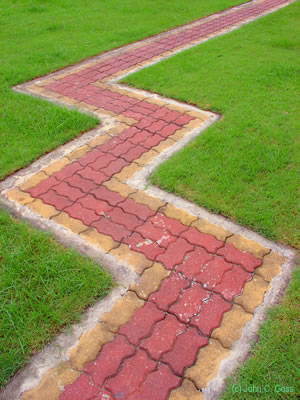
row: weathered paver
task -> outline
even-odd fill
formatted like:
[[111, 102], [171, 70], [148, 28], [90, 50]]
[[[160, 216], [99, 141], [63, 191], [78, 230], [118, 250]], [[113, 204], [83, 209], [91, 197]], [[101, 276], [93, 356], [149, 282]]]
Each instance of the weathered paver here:
[[184, 209], [150, 195], [127, 182], [163, 152], [206, 123], [211, 114], [161, 98], [119, 86], [114, 80], [120, 76], [165, 57], [288, 4], [290, 0], [261, 0], [251, 2], [155, 37], [94, 59], [77, 67], [73, 67], [27, 85], [25, 91], [91, 111], [100, 116], [110, 116], [113, 121], [102, 135], [93, 138], [22, 182], [7, 193], [7, 198], [62, 226], [114, 257], [140, 275], [140, 279], [114, 306], [111, 311], [102, 315], [97, 326], [82, 335], [77, 344], [70, 351], [65, 376], [52, 372], [44, 377], [38, 387], [24, 393], [23, 400], [42, 398], [65, 400], [105, 399], [152, 400], [195, 400], [204, 398], [201, 391], [217, 374], [220, 362], [229, 355], [233, 343], [241, 337], [244, 326], [252, 319], [255, 309], [262, 303], [270, 282], [280, 271], [285, 258], [256, 242], [196, 216]]

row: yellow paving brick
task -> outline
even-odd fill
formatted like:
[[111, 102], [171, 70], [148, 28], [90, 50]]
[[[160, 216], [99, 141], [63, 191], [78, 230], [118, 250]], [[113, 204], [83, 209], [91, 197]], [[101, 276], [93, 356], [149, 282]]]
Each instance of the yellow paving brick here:
[[97, 108], [93, 111], [100, 116], [101, 119], [101, 115], [108, 115], [114, 117], [118, 116], [117, 115], [117, 114], [111, 111], [107, 110], [103, 108]]
[[217, 376], [219, 368], [221, 361], [228, 357], [231, 351], [223, 347], [220, 342], [216, 340], [210, 339], [208, 345], [200, 349], [198, 353], [196, 363], [185, 371], [184, 376], [189, 379], [193, 381], [198, 389], [205, 388], [209, 382]]
[[34, 84], [35, 85], [27, 86], [27, 88], [28, 90], [33, 93], [40, 94], [44, 94], [45, 90], [45, 89]]
[[65, 386], [75, 381], [79, 377], [79, 372], [73, 371], [70, 367], [69, 363], [62, 363], [57, 367], [47, 372], [42, 379], [39, 385], [34, 388], [30, 390], [25, 392], [21, 397], [22, 400], [42, 400], [40, 399], [49, 400], [58, 400], [61, 390]]
[[88, 111], [93, 111], [97, 110], [97, 107], [86, 103], [84, 102], [79, 102], [78, 104], [78, 108], [79, 107]]
[[169, 109], [183, 113], [185, 113], [189, 110], [183, 105], [175, 104], [172, 103], [168, 103], [168, 107]]
[[121, 182], [117, 179], [113, 177], [108, 181], [104, 182], [103, 185], [107, 187], [107, 188], [120, 194], [124, 197], [128, 197], [131, 194], [137, 191], [137, 189], [135, 189], [126, 184]]
[[190, 129], [188, 130], [192, 130], [198, 128], [200, 129], [203, 123], [203, 120], [198, 118], [193, 120], [191, 120], [186, 126], [185, 124], [185, 128]]
[[147, 299], [150, 294], [158, 290], [161, 284], [162, 280], [169, 276], [170, 272], [165, 269], [160, 263], [155, 263], [152, 267], [146, 270], [143, 274], [139, 283], [135, 284], [131, 287], [131, 290], [135, 291], [140, 298]]
[[186, 128], [183, 128], [177, 131], [172, 135], [170, 137], [172, 140], [177, 141], [178, 141], [184, 138], [190, 131], [190, 130]]
[[89, 142], [88, 143], [89, 146], [93, 148], [94, 147], [99, 146], [111, 139], [111, 138], [112, 137], [105, 133], [106, 134], [104, 134], [97, 136]]
[[137, 120], [136, 120], [132, 118], [130, 118], [120, 114], [120, 115], [117, 116], [118, 121], [122, 122], [130, 126], [131, 126], [136, 123], [137, 123]]
[[137, 203], [146, 205], [154, 211], [156, 211], [160, 208], [166, 205], [166, 202], [164, 202], [157, 198], [149, 195], [144, 192], [144, 191], [139, 190], [129, 196], [130, 198], [134, 199]]
[[43, 217], [48, 219], [60, 213], [60, 211], [53, 207], [53, 206], [45, 204], [42, 200], [38, 199], [36, 199], [31, 203], [27, 204], [27, 207], [31, 209], [34, 212], [39, 214]]
[[73, 348], [69, 351], [69, 355], [72, 367], [74, 370], [81, 371], [87, 363], [92, 361], [96, 358], [102, 347], [102, 346], [110, 341], [114, 338], [114, 334], [106, 328], [107, 327], [103, 324], [98, 323], [94, 328], [86, 332], [81, 336], [78, 344]]
[[156, 151], [152, 149], [143, 154], [140, 158], [136, 159], [135, 162], [141, 166], [143, 166], [147, 164], [152, 161], [155, 157], [159, 155], [160, 154]]
[[47, 167], [43, 169], [43, 172], [50, 176], [51, 175], [62, 170], [65, 166], [71, 163], [71, 162], [67, 157], [63, 157], [63, 158], [54, 162]]
[[160, 210], [163, 214], [164, 213], [167, 217], [176, 219], [182, 222], [183, 224], [188, 225], [197, 220], [197, 218], [186, 211], [182, 209], [176, 207], [172, 204], [169, 203], [169, 204]]
[[70, 72], [63, 72], [65, 73], [60, 73], [54, 76], [53, 79], [56, 81], [61, 79], [65, 77], [70, 75]]
[[203, 394], [197, 390], [197, 389], [194, 384], [190, 381], [184, 378], [180, 387], [172, 391], [171, 392], [169, 398], [168, 396], [168, 400], [204, 400]]
[[225, 241], [227, 237], [229, 237], [232, 233], [229, 231], [217, 225], [211, 223], [204, 219], [200, 219], [192, 223], [192, 226], [196, 227], [199, 231], [208, 234], [215, 236], [218, 240]]
[[94, 228], [90, 228], [87, 230], [79, 235], [92, 244], [97, 246], [101, 248], [104, 252], [108, 252], [119, 245], [109, 236], [101, 234], [95, 229]]
[[155, 97], [149, 97], [151, 98], [147, 98], [147, 102], [155, 104], [162, 107], [167, 107], [169, 106], [169, 102], [168, 104], [165, 100]]
[[273, 251], [272, 252], [264, 257], [263, 262], [261, 266], [255, 270], [255, 274], [259, 275], [260, 276], [268, 282], [271, 282], [274, 277], [278, 275], [281, 271], [282, 265], [288, 260], [286, 257], [282, 256], [277, 253]]
[[67, 213], [61, 212], [60, 214], [52, 218], [52, 220], [70, 230], [74, 233], [79, 234], [79, 233], [87, 230], [88, 228], [87, 226], [83, 224], [80, 220], [76, 219], [70, 217]]
[[116, 136], [123, 132], [124, 130], [128, 128], [128, 125], [124, 123], [118, 123], [118, 124], [107, 131], [107, 135], [108, 134], [112, 136]]
[[18, 188], [16, 188], [14, 189], [9, 191], [7, 194], [8, 199], [12, 201], [15, 201], [23, 205], [27, 204], [33, 201], [34, 199], [28, 193], [20, 191]]
[[19, 186], [21, 190], [23, 190], [25, 191], [37, 185], [44, 180], [48, 178], [48, 177], [44, 172], [40, 171], [32, 176]]
[[157, 146], [153, 147], [153, 150], [158, 152], [159, 153], [160, 153], [174, 145], [176, 142], [173, 140], [169, 138], [165, 140], [160, 142]]
[[213, 331], [211, 336], [216, 339], [217, 339], [222, 343], [223, 347], [230, 348], [232, 347], [233, 342], [240, 338], [242, 334], [242, 330], [246, 323], [251, 320], [252, 314], [245, 312], [241, 306], [234, 304], [231, 310], [225, 313], [224, 314], [221, 326]]
[[142, 168], [137, 164], [133, 162], [128, 166], [124, 167], [120, 173], [114, 175], [115, 178], [121, 180], [119, 181], [124, 182], [131, 177]]
[[83, 156], [89, 151], [91, 151], [91, 149], [88, 145], [84, 145], [80, 147], [71, 152], [72, 153], [67, 154], [68, 159], [73, 160], [75, 160], [82, 157]]
[[54, 82], [55, 82], [54, 76], [53, 78], [47, 78], [42, 80], [38, 85], [45, 86], [50, 84]]
[[127, 323], [131, 318], [136, 310], [140, 308], [144, 305], [144, 301], [138, 298], [134, 292], [129, 291], [128, 293], [117, 302], [111, 311], [102, 315], [101, 321], [105, 323], [108, 328], [113, 332], [117, 332], [120, 326]]
[[207, 119], [208, 117], [209, 116], [205, 113], [200, 111], [198, 111], [191, 110], [187, 112], [189, 115], [197, 119], [199, 119], [203, 121]]
[[111, 250], [110, 253], [111, 254], [117, 258], [118, 260], [127, 264], [132, 268], [139, 274], [142, 274], [146, 268], [149, 268], [153, 263], [153, 262], [147, 259], [143, 254], [130, 250], [128, 246], [124, 244], [121, 244], [120, 246], [116, 248]]
[[245, 284], [242, 295], [235, 297], [235, 302], [243, 307], [246, 311], [250, 313], [254, 313], [255, 308], [260, 305], [263, 301], [265, 293], [269, 290], [271, 286], [262, 278], [254, 275], [253, 279]]
[[64, 96], [59, 99], [60, 101], [60, 102], [70, 105], [75, 105], [79, 103], [79, 101], [69, 97], [65, 96]]
[[246, 238], [240, 234], [236, 234], [231, 237], [227, 240], [227, 242], [233, 245], [237, 248], [243, 251], [246, 251], [252, 253], [256, 258], [260, 258], [261, 259], [267, 254], [271, 251], [263, 246], [257, 242]]

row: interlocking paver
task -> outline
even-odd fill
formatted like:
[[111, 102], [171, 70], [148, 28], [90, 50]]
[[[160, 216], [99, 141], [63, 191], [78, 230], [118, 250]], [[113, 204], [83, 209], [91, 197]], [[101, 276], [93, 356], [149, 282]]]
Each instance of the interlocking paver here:
[[198, 333], [197, 329], [193, 328], [189, 328], [188, 330], [178, 336], [175, 342], [174, 348], [169, 352], [162, 357], [162, 361], [169, 364], [173, 370], [177, 375], [183, 375], [184, 369], [194, 364], [199, 348], [208, 345], [208, 339]]
[[137, 310], [130, 321], [130, 322], [120, 328], [119, 333], [125, 335], [130, 344], [137, 346], [140, 341], [150, 335], [151, 332], [154, 325], [165, 317], [165, 313], [159, 310], [153, 303], [147, 302], [142, 308]]
[[114, 375], [117, 371], [123, 360], [128, 357], [133, 355], [135, 352], [135, 348], [131, 345], [127, 343], [123, 336], [117, 336], [116, 339], [108, 343], [103, 346], [102, 350], [96, 360], [85, 366], [84, 372], [90, 376], [95, 384], [101, 387], [106, 379]]
[[167, 400], [169, 394], [171, 390], [179, 386], [181, 382], [181, 379], [173, 374], [168, 366], [164, 365], [160, 365], [158, 369], [154, 372], [148, 375], [145, 381], [139, 391], [129, 397], [129, 400]]
[[185, 331], [186, 325], [178, 321], [176, 317], [172, 315], [167, 315], [165, 319], [156, 323], [153, 330], [152, 334], [149, 338], [145, 339], [141, 342], [140, 347], [146, 350], [151, 356], [155, 360], [159, 360], [162, 355], [170, 350], [175, 342], [177, 336], [181, 333]]
[[[96, 59], [29, 86], [29, 91], [92, 111], [101, 118], [105, 114], [115, 119], [101, 128], [102, 133], [44, 169], [8, 193], [8, 198], [71, 230], [90, 243], [109, 253], [141, 275], [140, 279], [114, 307], [111, 312], [102, 315], [100, 324], [96, 329], [95, 342], [85, 353], [84, 344], [93, 334], [84, 335], [71, 356], [72, 367], [80, 369], [98, 355], [95, 361], [87, 365], [77, 381], [63, 389], [59, 399], [106, 399], [127, 398], [133, 400], [201, 399], [203, 395], [195, 388], [202, 389], [216, 373], [220, 360], [227, 356], [233, 341], [239, 338], [246, 322], [250, 320], [255, 309], [262, 301], [272, 278], [280, 272], [284, 258], [255, 242], [196, 216], [184, 209], [149, 195], [134, 186], [135, 174], [162, 152], [202, 126], [209, 116], [206, 112], [141, 92], [132, 91], [116, 84], [113, 80], [139, 66], [143, 66], [214, 35], [286, 3], [290, 0], [263, 0], [232, 9], [209, 20], [203, 20], [140, 43]], [[56, 384], [53, 392], [57, 398], [63, 385]], [[182, 380], [179, 376], [185, 376], [194, 382], [185, 380], [180, 389], [172, 390], [178, 388]]]

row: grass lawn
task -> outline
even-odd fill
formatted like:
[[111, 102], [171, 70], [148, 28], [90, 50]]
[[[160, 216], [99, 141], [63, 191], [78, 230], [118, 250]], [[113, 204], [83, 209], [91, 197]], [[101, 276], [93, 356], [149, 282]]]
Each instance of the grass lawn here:
[[107, 294], [112, 285], [112, 278], [95, 263], [69, 249], [64, 248], [56, 242], [52, 236], [38, 231], [24, 223], [13, 220], [6, 212], [2, 211], [0, 215], [0, 313], [1, 317], [0, 328], [0, 387], [29, 359], [30, 355], [39, 350], [66, 325], [79, 319], [80, 313], [88, 306]]
[[[245, 0], [214, 0], [191, 3], [184, 0], [156, 0], [154, 12], [152, 0], [129, 0], [113, 3], [109, 0], [89, 0], [88, 4], [83, 0], [48, 1], [38, 0], [0, 0], [0, 64], [0, 180], [14, 171], [27, 165], [40, 156], [96, 125], [99, 121], [92, 117], [56, 106], [51, 103], [13, 92], [10, 88], [15, 85], [45, 74], [99, 53], [148, 36], [243, 2]], [[91, 261], [59, 246], [52, 238], [16, 221], [0, 209], [0, 302], [1, 306], [0, 329], [0, 387], [38, 350], [65, 326], [78, 318], [83, 309], [107, 293], [112, 283], [111, 278]]]
[[224, 36], [212, 40], [128, 77], [125, 81], [135, 86], [221, 113], [223, 119], [215, 124], [178, 154], [157, 169], [151, 179], [152, 183], [186, 198], [199, 205], [229, 217], [260, 232], [265, 236], [300, 248], [297, 180], [299, 169], [299, 137], [300, 127], [299, 110], [300, 58], [299, 33], [300, 2], [288, 7]]
[[[293, 114], [296, 107], [292, 99], [295, 94], [294, 79], [296, 67], [296, 51], [295, 38], [298, 27], [295, 22], [299, 7], [298, 3], [291, 7], [228, 36], [207, 43], [130, 78], [131, 83], [223, 113], [223, 121], [217, 124], [157, 172], [153, 181], [205, 206], [235, 218], [265, 234], [295, 245], [296, 201], [293, 196], [295, 183], [294, 156], [292, 145], [297, 123]], [[216, 0], [192, 2], [181, 0], [156, 0], [154, 12], [152, 0], [128, 0], [121, 2], [91, 0], [87, 3], [82, 0], [49, 1], [35, 0], [0, 0], [0, 63], [0, 179], [28, 164], [39, 156], [89, 129], [97, 123], [94, 118], [58, 107], [43, 101], [12, 92], [10, 87], [104, 51], [147, 36], [242, 2], [244, 0]], [[0, 386], [4, 383], [25, 361], [64, 326], [77, 318], [82, 309], [106, 293], [111, 285], [111, 278], [90, 261], [62, 248], [48, 235], [40, 233], [0, 211], [0, 295], [1, 307], [0, 334]], [[292, 327], [294, 293], [291, 288], [291, 302], [285, 301], [282, 312], [281, 323]], [[289, 350], [292, 339], [290, 330], [285, 329], [285, 341]], [[257, 367], [265, 359], [256, 353]], [[193, 175], [195, 186], [188, 182], [189, 175]], [[273, 324], [277, 314], [275, 313], [268, 324]], [[190, 171], [190, 161], [197, 172]], [[282, 350], [271, 348], [276, 354]]]
[[[158, 168], [151, 178], [152, 183], [235, 220], [256, 230], [268, 237], [296, 247], [299, 246], [299, 220], [296, 184], [299, 165], [299, 141], [297, 137], [300, 131], [299, 108], [299, 67], [300, 1], [290, 6], [227, 35], [210, 41], [126, 78], [126, 83], [221, 113], [223, 118], [180, 152]], [[238, 399], [245, 400], [258, 398], [267, 400], [296, 399], [299, 392], [299, 335], [299, 295], [300, 273], [299, 267], [281, 305], [271, 310], [268, 319], [260, 329], [258, 342], [253, 347], [252, 356], [228, 382], [227, 390], [222, 399], [227, 400]], [[260, 387], [263, 392], [253, 393], [252, 387]]]

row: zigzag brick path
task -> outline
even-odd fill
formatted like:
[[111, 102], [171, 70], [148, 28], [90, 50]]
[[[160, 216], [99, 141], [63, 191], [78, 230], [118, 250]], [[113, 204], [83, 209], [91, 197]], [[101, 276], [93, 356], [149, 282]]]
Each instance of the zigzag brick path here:
[[[125, 50], [109, 53], [102, 58], [34, 83], [26, 90], [114, 117], [119, 121], [118, 125], [37, 174], [7, 194], [9, 198], [64, 226], [122, 260], [129, 253], [134, 269], [142, 275], [140, 283], [132, 287], [111, 312], [104, 315], [89, 340], [97, 342], [97, 355], [93, 349], [81, 350], [85, 339], [70, 356], [71, 362], [68, 366], [73, 379], [53, 383], [48, 391], [47, 399], [72, 400], [128, 399], [133, 400], [159, 400], [202, 399], [201, 389], [215, 376], [220, 360], [227, 356], [232, 344], [241, 334], [241, 330], [261, 302], [273, 276], [280, 271], [283, 258], [258, 244], [194, 217], [186, 212], [129, 186], [126, 180], [164, 150], [185, 136], [190, 130], [201, 126], [208, 117], [205, 113], [134, 93], [111, 83], [123, 74], [184, 48], [250, 20], [289, 3], [285, 0], [265, 0], [247, 4], [196, 22]], [[40, 387], [24, 394], [23, 399], [43, 398], [45, 382]], [[215, 360], [210, 367], [207, 360]], [[270, 273], [270, 261], [274, 267]]]

